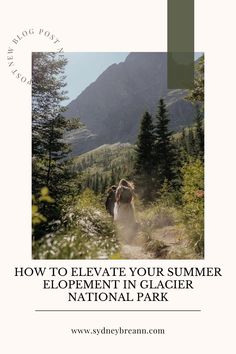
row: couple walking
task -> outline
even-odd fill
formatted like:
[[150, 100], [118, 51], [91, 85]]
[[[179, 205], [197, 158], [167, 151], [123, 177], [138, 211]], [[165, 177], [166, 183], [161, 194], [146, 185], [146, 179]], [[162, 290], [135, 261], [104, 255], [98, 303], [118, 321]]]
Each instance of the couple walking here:
[[135, 217], [134, 207], [133, 200], [134, 192], [134, 188], [133, 183], [129, 182], [125, 179], [121, 179], [118, 186], [119, 187], [113, 186], [109, 189], [107, 198], [106, 203], [106, 208], [109, 213], [113, 216], [114, 220], [117, 224], [118, 230], [120, 235], [127, 241], [131, 241], [135, 235], [137, 229], [137, 225]]

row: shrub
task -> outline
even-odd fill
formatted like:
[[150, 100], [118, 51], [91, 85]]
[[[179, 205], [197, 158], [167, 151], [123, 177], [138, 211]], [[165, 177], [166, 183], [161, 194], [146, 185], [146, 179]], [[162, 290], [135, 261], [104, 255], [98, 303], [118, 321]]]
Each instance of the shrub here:
[[204, 251], [204, 172], [203, 163], [199, 160], [186, 164], [182, 169], [183, 179], [182, 193], [183, 211], [183, 217], [188, 233], [189, 239], [192, 245], [197, 253], [203, 255]]
[[46, 222], [47, 220], [47, 219], [40, 211], [40, 207], [42, 203], [54, 203], [54, 199], [50, 197], [48, 188], [47, 187], [43, 187], [40, 192], [40, 195], [37, 199], [33, 194], [32, 199], [32, 224], [33, 226], [41, 223], [42, 222]]
[[[57, 226], [56, 231], [48, 234], [42, 239], [33, 243], [33, 258], [40, 259], [84, 259], [105, 258], [109, 258], [118, 251], [119, 246], [117, 242], [114, 226], [111, 219], [102, 206], [98, 197], [90, 190], [85, 190], [74, 204], [69, 206], [65, 207], [62, 219], [54, 222]], [[61, 226], [58, 228], [58, 223]]]
[[160, 205], [167, 207], [171, 207], [176, 205], [177, 193], [174, 189], [172, 184], [166, 178], [159, 192], [159, 196], [158, 201]]

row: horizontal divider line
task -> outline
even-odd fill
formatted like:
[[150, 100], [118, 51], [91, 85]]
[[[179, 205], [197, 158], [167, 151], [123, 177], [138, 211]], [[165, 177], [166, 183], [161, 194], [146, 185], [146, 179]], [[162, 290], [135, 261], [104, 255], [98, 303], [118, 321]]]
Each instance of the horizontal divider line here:
[[145, 310], [139, 309], [135, 310], [129, 309], [122, 309], [120, 310], [114, 309], [108, 310], [110, 309], [103, 310], [99, 310], [93, 309], [95, 310], [89, 309], [88, 310], [82, 309], [81, 310], [77, 309], [36, 309], [35, 312], [201, 312], [201, 310], [199, 309], [159, 309], [161, 310], [156, 309], [150, 310], [151, 309]]

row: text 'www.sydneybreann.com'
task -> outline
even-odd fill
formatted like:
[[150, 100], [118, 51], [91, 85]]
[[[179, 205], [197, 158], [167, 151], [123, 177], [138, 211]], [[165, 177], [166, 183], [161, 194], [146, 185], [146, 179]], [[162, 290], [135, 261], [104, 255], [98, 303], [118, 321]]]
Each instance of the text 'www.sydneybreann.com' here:
[[136, 328], [124, 328], [120, 327], [116, 328], [109, 328], [103, 327], [101, 328], [86, 329], [84, 328], [71, 328], [71, 332], [72, 334], [83, 335], [130, 335], [164, 335], [165, 333], [165, 329], [160, 329], [152, 328], [148, 329]]

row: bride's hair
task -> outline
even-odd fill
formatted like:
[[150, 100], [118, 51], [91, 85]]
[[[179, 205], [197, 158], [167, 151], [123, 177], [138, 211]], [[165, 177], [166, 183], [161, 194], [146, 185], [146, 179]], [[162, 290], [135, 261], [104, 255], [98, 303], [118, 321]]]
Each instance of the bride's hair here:
[[128, 182], [127, 180], [123, 179], [121, 179], [119, 183], [119, 186], [123, 186], [128, 187], [133, 190], [134, 189], [134, 185], [133, 182]]

